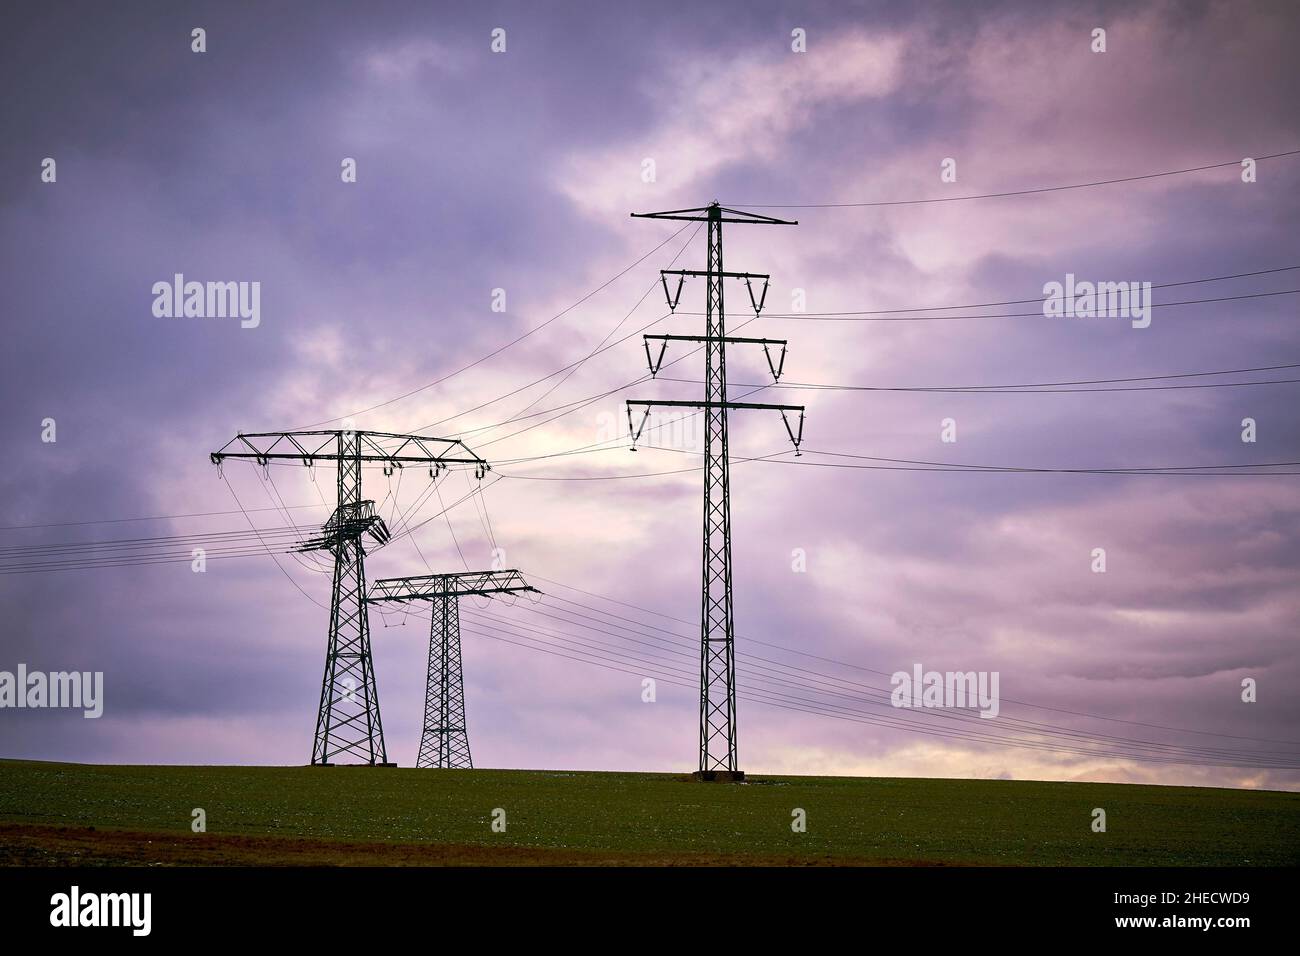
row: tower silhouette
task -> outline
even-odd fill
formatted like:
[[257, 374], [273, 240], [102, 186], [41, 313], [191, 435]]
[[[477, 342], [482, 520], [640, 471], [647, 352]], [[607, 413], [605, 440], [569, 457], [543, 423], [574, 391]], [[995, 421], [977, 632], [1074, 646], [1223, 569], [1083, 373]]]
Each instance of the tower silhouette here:
[[417, 463], [428, 467], [431, 481], [451, 464], [473, 465], [480, 479], [489, 466], [458, 440], [355, 430], [331, 430], [239, 434], [209, 458], [219, 469], [226, 459], [250, 460], [266, 469], [274, 461], [295, 461], [311, 467], [321, 462], [337, 464], [337, 506], [319, 535], [303, 543], [298, 550], [324, 550], [335, 556], [328, 641], [311, 764], [331, 765], [336, 757], [355, 758], [372, 765], [388, 765], [371, 648], [364, 565], [366, 537], [378, 548], [388, 541], [389, 533], [373, 502], [362, 498], [362, 464], [379, 462], [389, 469]]
[[432, 609], [423, 729], [416, 766], [432, 768], [473, 768], [466, 722], [458, 602], [462, 595], [486, 595], [540, 591], [526, 584], [519, 570], [502, 570], [438, 574], [376, 580], [367, 601], [372, 602], [394, 602], [429, 601]]
[[[728, 411], [735, 409], [769, 409], [779, 411], [797, 454], [802, 437], [804, 406], [727, 401], [726, 344], [762, 344], [775, 381], [783, 369], [786, 341], [725, 336], [724, 279], [744, 279], [756, 317], [765, 302], [770, 275], [729, 272], [723, 270], [722, 223], [793, 225], [797, 223], [725, 208], [716, 202], [706, 207], [642, 214], [633, 217], [707, 222], [707, 270], [661, 270], [661, 279], [670, 310], [676, 310], [685, 277], [703, 277], [706, 281], [705, 336], [646, 335], [646, 350], [652, 377], [658, 372], [668, 341], [702, 342], [705, 355], [704, 401], [627, 401], [633, 451], [653, 406], [688, 407], [702, 410], [705, 420], [699, 741], [699, 766], [695, 776], [708, 780], [743, 780], [745, 774], [738, 768], [728, 436]], [[633, 424], [632, 406], [644, 408], [639, 427]], [[676, 295], [669, 295], [667, 276], [677, 276]], [[650, 340], [661, 343], [657, 360], [651, 355]], [[756, 298], [752, 282], [762, 279], [763, 291]], [[799, 412], [797, 429], [792, 427], [787, 414]], [[780, 346], [780, 362], [773, 362], [771, 348]]]

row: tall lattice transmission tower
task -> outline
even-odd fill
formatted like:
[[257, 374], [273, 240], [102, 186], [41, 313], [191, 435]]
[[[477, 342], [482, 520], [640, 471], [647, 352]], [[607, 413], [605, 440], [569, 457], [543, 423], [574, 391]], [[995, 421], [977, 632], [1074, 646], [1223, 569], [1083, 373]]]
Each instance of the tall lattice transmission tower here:
[[374, 582], [367, 602], [396, 602], [429, 601], [432, 610], [423, 730], [416, 766], [423, 768], [469, 768], [473, 766], [466, 721], [459, 621], [459, 598], [463, 596], [539, 592], [527, 584], [518, 570], [502, 570], [439, 574], [383, 579]]
[[[651, 376], [658, 373], [668, 341], [702, 342], [705, 355], [704, 401], [627, 401], [628, 420], [634, 450], [653, 405], [702, 409], [705, 420], [699, 736], [699, 762], [696, 778], [706, 780], [744, 780], [738, 765], [728, 439], [728, 412], [735, 409], [766, 409], [779, 411], [797, 455], [802, 436], [805, 406], [727, 401], [726, 344], [755, 344], [763, 346], [774, 381], [779, 380], [785, 361], [786, 340], [725, 336], [724, 279], [744, 280], [756, 317], [764, 307], [770, 275], [723, 271], [723, 224], [798, 225], [792, 222], [725, 208], [715, 202], [706, 207], [642, 214], [632, 213], [633, 217], [707, 222], [707, 270], [661, 270], [661, 280], [670, 310], [676, 311], [686, 277], [703, 277], [706, 281], [704, 336], [658, 335], [644, 337]], [[639, 425], [633, 423], [632, 406], [644, 409]], [[677, 277], [676, 294], [669, 294], [668, 275]], [[659, 342], [657, 358], [651, 353], [650, 342]], [[762, 293], [755, 294], [754, 282], [762, 280]], [[798, 412], [797, 425], [789, 417]]]
[[266, 468], [274, 461], [294, 461], [310, 467], [323, 462], [337, 466], [337, 505], [318, 536], [304, 543], [300, 549], [329, 551], [334, 557], [328, 644], [311, 763], [327, 767], [340, 757], [374, 765], [392, 766], [387, 759], [371, 647], [364, 564], [367, 538], [375, 548], [386, 543], [390, 535], [372, 500], [362, 499], [362, 465], [379, 463], [389, 469], [414, 465], [427, 466], [432, 480], [451, 465], [473, 466], [480, 480], [490, 467], [459, 440], [367, 431], [330, 430], [240, 434], [209, 457], [219, 468], [226, 459], [250, 460]]

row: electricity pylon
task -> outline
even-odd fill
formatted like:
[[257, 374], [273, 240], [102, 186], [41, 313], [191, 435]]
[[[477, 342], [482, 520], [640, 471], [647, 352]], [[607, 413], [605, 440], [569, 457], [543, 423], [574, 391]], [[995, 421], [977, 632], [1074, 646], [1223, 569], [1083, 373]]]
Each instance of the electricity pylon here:
[[209, 457], [219, 468], [225, 459], [252, 460], [266, 469], [272, 461], [297, 461], [309, 467], [322, 462], [337, 465], [337, 506], [318, 536], [304, 543], [299, 550], [327, 550], [335, 557], [328, 644], [311, 764], [330, 766], [338, 756], [357, 758], [367, 764], [388, 766], [373, 664], [366, 600], [363, 538], [368, 536], [381, 547], [390, 535], [371, 500], [362, 499], [362, 468], [364, 463], [382, 463], [387, 471], [410, 464], [428, 465], [431, 480], [450, 465], [474, 466], [480, 480], [490, 466], [458, 440], [365, 431], [329, 430], [241, 434]]
[[[726, 400], [726, 344], [762, 344], [774, 380], [778, 380], [784, 365], [786, 341], [725, 336], [723, 279], [744, 279], [756, 317], [761, 312], [767, 293], [769, 275], [723, 271], [722, 223], [798, 225], [794, 222], [724, 208], [715, 202], [707, 207], [631, 215], [638, 217], [708, 222], [707, 271], [661, 270], [661, 280], [670, 310], [675, 311], [686, 276], [706, 278], [705, 336], [656, 335], [644, 337], [651, 376], [657, 375], [668, 341], [700, 342], [705, 346], [705, 395], [703, 401], [627, 401], [633, 451], [653, 406], [688, 407], [704, 410], [705, 422], [699, 745], [698, 780], [743, 781], [744, 777], [737, 763], [737, 734], [727, 412], [733, 409], [767, 409], [779, 411], [797, 455], [802, 436], [805, 406], [736, 402]], [[639, 426], [633, 425], [632, 406], [645, 408]], [[675, 295], [668, 292], [668, 275], [678, 277]], [[649, 341], [661, 342], [657, 360], [651, 354]], [[755, 296], [753, 281], [763, 279], [762, 295]], [[797, 431], [787, 416], [799, 412]], [[773, 360], [772, 347], [780, 346], [780, 359]]]
[[431, 603], [432, 611], [423, 732], [416, 766], [422, 768], [473, 768], [465, 715], [458, 603], [460, 596], [506, 593], [541, 592], [525, 583], [519, 570], [505, 570], [428, 575], [375, 580], [367, 600], [371, 602], [425, 600]]

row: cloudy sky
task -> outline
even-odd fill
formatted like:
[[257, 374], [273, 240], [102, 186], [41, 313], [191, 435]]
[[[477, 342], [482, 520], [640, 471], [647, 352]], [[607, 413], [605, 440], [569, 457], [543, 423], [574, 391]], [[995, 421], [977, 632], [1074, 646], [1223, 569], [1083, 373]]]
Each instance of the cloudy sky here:
[[[742, 284], [727, 289], [730, 332], [790, 339], [783, 383], [918, 388], [1143, 379], [1116, 390], [975, 393], [767, 388], [752, 400], [807, 404], [806, 454], [795, 462], [776, 412], [735, 413], [731, 430], [741, 767], [750, 772], [1050, 778], [1300, 788], [1300, 743], [1298, 477], [884, 470], [879, 459], [1056, 469], [1253, 465], [1300, 460], [1298, 385], [1130, 389], [1300, 378], [1295, 369], [1171, 379], [1150, 377], [1300, 364], [1295, 295], [1300, 261], [1300, 155], [1261, 159], [1246, 183], [1240, 161], [1300, 149], [1300, 17], [1292, 3], [744, 3], [646, 7], [513, 4], [16, 4], [1, 40], [5, 135], [0, 141], [0, 251], [6, 294], [0, 505], [0, 669], [104, 671], [105, 715], [0, 710], [0, 756], [109, 762], [304, 763], [309, 759], [328, 619], [329, 573], [310, 557], [245, 553], [193, 572], [188, 561], [28, 574], [60, 543], [215, 534], [324, 522], [333, 475], [229, 463], [220, 478], [206, 456], [237, 432], [342, 426], [460, 437], [497, 466], [478, 499], [472, 474], [449, 473], [430, 496], [424, 471], [366, 472], [364, 487], [394, 525], [417, 528], [369, 558], [369, 577], [491, 567], [494, 543], [548, 595], [540, 604], [464, 606], [464, 657], [470, 737], [478, 766], [684, 771], [695, 768], [701, 486], [698, 419], [668, 422], [634, 456], [625, 447], [623, 399], [699, 397], [703, 357], [674, 344], [661, 380], [648, 382], [639, 331], [701, 333], [702, 284], [687, 283], [677, 315], [663, 307], [659, 268], [704, 268], [705, 243], [693, 224], [630, 219], [628, 213], [720, 203], [799, 220], [798, 227], [728, 226], [726, 268], [773, 275], [766, 313], [755, 321]], [[389, 756], [409, 767], [419, 744], [428, 625], [396, 613], [371, 621]], [[894, 670], [998, 672], [1001, 717], [945, 719], [881, 704]], [[1043, 285], [1066, 278], [1171, 284], [1267, 271], [1261, 275], [1157, 288], [1148, 329], [1119, 318], [1044, 318]], [[154, 315], [152, 286], [179, 273], [191, 280], [260, 282], [260, 322]], [[733, 396], [770, 381], [760, 350], [729, 351]], [[1022, 191], [1201, 167], [1200, 171], [1076, 189], [960, 201], [862, 205]], [[1015, 305], [864, 316], [864, 312], [1020, 302]], [[642, 678], [658, 679], [655, 703], [642, 701]], [[1243, 679], [1256, 680], [1258, 702], [1242, 703]]]

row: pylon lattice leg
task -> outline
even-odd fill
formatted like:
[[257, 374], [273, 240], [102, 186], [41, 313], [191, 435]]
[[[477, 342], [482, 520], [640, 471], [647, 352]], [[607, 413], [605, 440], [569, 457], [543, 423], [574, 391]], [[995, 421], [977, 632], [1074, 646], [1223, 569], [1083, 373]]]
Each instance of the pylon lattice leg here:
[[[703, 566], [701, 629], [700, 771], [738, 771], [737, 758], [734, 641], [732, 591], [727, 408], [711, 406], [705, 409], [705, 436]], [[725, 331], [721, 215], [716, 205], [709, 210], [708, 233], [708, 286], [706, 294], [705, 397], [709, 403], [726, 403]]]
[[433, 599], [427, 678], [424, 727], [416, 767], [445, 768], [473, 768], [466, 726], [458, 604], [456, 595], [443, 595]]
[[[335, 558], [329, 639], [312, 759], [313, 764], [332, 764], [336, 757], [354, 758], [370, 764], [387, 763], [370, 642], [364, 566], [364, 549], [359, 538], [340, 541], [331, 549]], [[339, 437], [338, 503], [360, 501], [361, 468], [357, 435], [342, 432]]]

